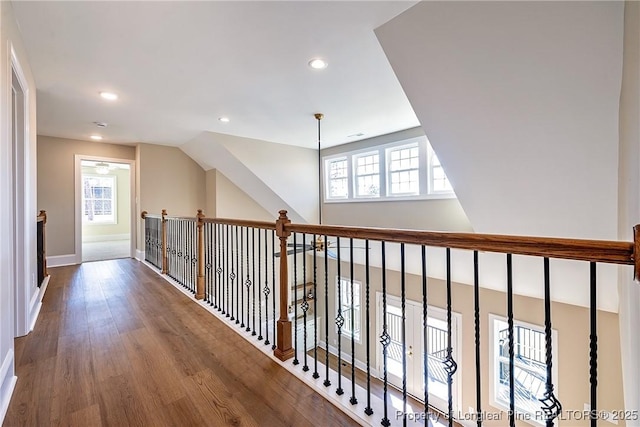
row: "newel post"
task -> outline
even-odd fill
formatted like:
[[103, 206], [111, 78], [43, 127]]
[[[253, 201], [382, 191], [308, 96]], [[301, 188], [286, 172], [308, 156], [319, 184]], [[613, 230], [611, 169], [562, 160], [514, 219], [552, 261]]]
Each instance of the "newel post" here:
[[634, 277], [635, 281], [640, 282], [640, 225], [635, 225], [633, 229], [634, 237], [634, 250], [633, 254], [634, 258]]
[[42, 223], [42, 257], [43, 269], [43, 273], [45, 277], [48, 275], [47, 269], [46, 252], [46, 229], [47, 217], [46, 210], [40, 210], [38, 216], [43, 218]]
[[291, 222], [288, 218], [286, 209], [279, 211], [279, 217], [276, 222], [276, 233], [280, 241], [280, 306], [280, 316], [277, 322], [276, 347], [274, 354], [277, 358], [283, 361], [287, 360], [295, 355], [292, 346], [292, 329], [291, 322], [288, 317], [289, 290], [287, 256], [287, 240], [291, 233], [285, 226]]
[[168, 274], [168, 264], [167, 243], [167, 229], [166, 231], [167, 218], [166, 220], [167, 213], [166, 209], [162, 209], [162, 216], [161, 220], [162, 236], [162, 274]]
[[196, 288], [196, 293], [195, 298], [199, 300], [204, 299], [205, 263], [205, 258], [204, 254], [205, 250], [204, 245], [204, 220], [205, 216], [202, 209], [199, 209], [197, 215], [197, 237], [198, 259], [198, 268]]

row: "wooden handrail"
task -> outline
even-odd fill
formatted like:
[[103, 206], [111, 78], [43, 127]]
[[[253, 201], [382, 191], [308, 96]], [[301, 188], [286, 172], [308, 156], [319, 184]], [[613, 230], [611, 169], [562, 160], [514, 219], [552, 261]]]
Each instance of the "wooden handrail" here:
[[163, 217], [166, 219], [164, 220], [184, 220], [197, 222], [198, 221], [198, 217], [178, 216], [171, 216], [167, 215]]
[[37, 218], [37, 222], [43, 222], [46, 224], [47, 215], [45, 210], [40, 210], [38, 215]]
[[233, 219], [225, 218], [204, 218], [203, 221], [207, 223], [223, 224], [230, 225], [235, 225], [239, 226], [256, 228], [274, 230], [276, 229], [276, 222], [261, 221], [251, 220]]
[[286, 229], [290, 232], [373, 240], [457, 249], [462, 249], [556, 258], [630, 265], [634, 265], [634, 243], [614, 241], [519, 236], [466, 233], [439, 232], [411, 230], [358, 227], [292, 224], [286, 224]]

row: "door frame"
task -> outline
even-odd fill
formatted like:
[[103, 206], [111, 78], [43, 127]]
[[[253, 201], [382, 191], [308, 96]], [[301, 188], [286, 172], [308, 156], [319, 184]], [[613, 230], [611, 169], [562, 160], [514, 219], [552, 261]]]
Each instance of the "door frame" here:
[[82, 264], [82, 166], [81, 164], [82, 160], [103, 162], [128, 164], [130, 168], [130, 245], [130, 257], [135, 259], [136, 255], [137, 217], [136, 212], [137, 202], [136, 187], [136, 177], [135, 160], [77, 154], [75, 156], [74, 177], [75, 187], [75, 264]]
[[[458, 369], [455, 374], [456, 378], [452, 392], [453, 396], [453, 410], [455, 414], [461, 411], [462, 393], [462, 339], [461, 335], [462, 327], [462, 317], [461, 313], [452, 311], [452, 329], [453, 333], [452, 342], [454, 357], [458, 365]], [[376, 332], [377, 336], [381, 336], [382, 332], [382, 318], [381, 314], [384, 315], [382, 304], [382, 292], [376, 291]], [[446, 309], [437, 306], [427, 305], [428, 309], [428, 316], [441, 320], [446, 318]], [[376, 368], [381, 376], [383, 372], [383, 351], [381, 343], [377, 339], [376, 354], [380, 356], [376, 359]], [[411, 306], [415, 309], [419, 310], [419, 319], [422, 320], [422, 303], [409, 299], [405, 299], [406, 306]], [[401, 298], [397, 296], [387, 294], [387, 306], [391, 300], [397, 307], [401, 307]], [[421, 320], [418, 326], [420, 345], [413, 348], [420, 348], [420, 355], [423, 350], [423, 344], [422, 323]], [[448, 403], [437, 396], [430, 394], [430, 403], [433, 403], [432, 397], [441, 402]], [[413, 396], [422, 401], [424, 396]], [[388, 381], [389, 385], [396, 387], [390, 381]], [[433, 313], [437, 313], [437, 316], [432, 316]]]

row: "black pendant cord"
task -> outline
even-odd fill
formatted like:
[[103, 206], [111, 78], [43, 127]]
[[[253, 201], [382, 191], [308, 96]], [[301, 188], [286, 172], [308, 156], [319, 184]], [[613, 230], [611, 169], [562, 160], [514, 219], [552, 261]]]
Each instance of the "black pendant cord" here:
[[510, 407], [509, 418], [510, 427], [515, 427], [515, 378], [514, 355], [514, 326], [513, 303], [513, 285], [512, 262], [512, 254], [507, 254], [507, 309], [508, 331], [508, 343], [509, 365], [509, 403]]
[[230, 284], [230, 307], [229, 305], [230, 318], [231, 322], [236, 320], [234, 310], [234, 294], [236, 274], [235, 270], [237, 253], [236, 248], [237, 240], [238, 239], [234, 240], [234, 228], [237, 232], [237, 226], [231, 226], [231, 232], [230, 236], [231, 244], [231, 270], [229, 278]]
[[447, 357], [444, 363], [447, 374], [448, 404], [448, 423], [449, 427], [452, 427], [453, 423], [453, 376], [457, 369], [457, 364], [453, 358], [452, 333], [452, 291], [451, 268], [451, 249], [446, 247], [446, 276], [447, 310]]
[[355, 375], [356, 371], [355, 362], [355, 334], [356, 330], [355, 325], [355, 320], [354, 281], [353, 238], [349, 238], [350, 262], [350, 313], [351, 335], [351, 383], [352, 387], [350, 401], [353, 406], [358, 403], [357, 399], [355, 395], [356, 381]]
[[371, 380], [370, 357], [370, 282], [370, 270], [369, 247], [369, 240], [365, 240], [365, 294], [366, 326], [365, 324], [366, 332], [366, 362], [367, 396], [367, 404], [365, 408], [364, 413], [369, 416], [373, 414], [373, 410], [371, 406]]
[[381, 245], [382, 267], [381, 265], [382, 279], [382, 327], [383, 331], [380, 337], [380, 341], [383, 348], [383, 417], [380, 424], [385, 427], [390, 427], [390, 422], [388, 415], [388, 347], [391, 342], [391, 338], [388, 332], [387, 317], [387, 298], [386, 275], [386, 253], [385, 242], [382, 240]]
[[[329, 292], [328, 285], [328, 253], [325, 253], [324, 262], [324, 305], [325, 309], [324, 313], [325, 323], [325, 379], [323, 383], [324, 387], [328, 387], [332, 384], [329, 379], [329, 353], [329, 303], [328, 296]], [[327, 237], [325, 234], [324, 239], [325, 244], [327, 244]]]
[[272, 298], [273, 322], [273, 341], [272, 350], [276, 350], [276, 321], [277, 323], [276, 314], [276, 274], [275, 265], [276, 241], [276, 237], [275, 230], [272, 230], [271, 236], [272, 246], [271, 254], [272, 266], [272, 288], [274, 294]]
[[549, 258], [544, 258], [544, 290], [545, 298], [544, 302], [545, 308], [545, 353], [546, 375], [545, 392], [541, 401], [547, 427], [554, 427], [554, 419], [562, 412], [562, 405], [557, 399], [554, 394], [554, 389], [552, 373], [552, 333], [551, 310], [550, 279], [550, 275]]
[[262, 242], [260, 229], [257, 229], [257, 233], [258, 239], [257, 238], [258, 254], [257, 258], [258, 262], [257, 275], [257, 280], [256, 284], [258, 301], [258, 340], [262, 341], [264, 338], [262, 334], [262, 293], [260, 288], [262, 281], [261, 277], [262, 271], [262, 265], [261, 267], [262, 259]]
[[480, 306], [479, 283], [479, 262], [478, 251], [474, 251], [474, 322], [475, 354], [476, 380], [476, 422], [478, 427], [482, 427], [482, 411], [481, 407], [482, 403], [481, 396], [481, 377], [480, 332]]
[[297, 252], [297, 233], [293, 232], [293, 245], [294, 251], [293, 262], [293, 266], [294, 300], [293, 304], [294, 308], [294, 327], [293, 331], [294, 337], [293, 336], [294, 346], [294, 354], [293, 365], [299, 365], [298, 352], [298, 338], [297, 340], [298, 332], [298, 283], [297, 260], [298, 259]]
[[428, 305], [427, 282], [427, 269], [426, 248], [423, 244], [421, 247], [421, 267], [422, 273], [421, 277], [422, 281], [422, 304], [423, 330], [422, 328], [423, 336], [423, 351], [422, 355], [423, 359], [423, 365], [424, 399], [424, 413], [429, 414], [429, 376], [428, 355], [430, 350], [428, 340]]
[[256, 302], [256, 258], [256, 244], [255, 239], [256, 229], [252, 228], [252, 275], [252, 332], [252, 336], [256, 336], [256, 308], [255, 310]]
[[336, 262], [337, 264], [337, 294], [338, 298], [337, 305], [338, 312], [336, 318], [338, 353], [338, 387], [336, 390], [336, 394], [340, 395], [344, 394], [342, 387], [342, 377], [341, 373], [342, 357], [341, 350], [342, 332], [342, 328], [344, 324], [344, 318], [342, 314], [342, 299], [341, 284], [342, 280], [341, 273], [341, 269], [340, 238], [337, 237], [336, 245], [337, 247], [337, 258]]
[[268, 260], [268, 230], [264, 228], [264, 244], [265, 276], [265, 286], [263, 290], [265, 297], [265, 345], [270, 345], [269, 334], [269, 297], [270, 291], [269, 287]]
[[[312, 297], [313, 303], [313, 324], [314, 344], [314, 348], [313, 352], [314, 356], [314, 371], [312, 377], [315, 379], [319, 378], [318, 367], [318, 355], [317, 351], [318, 347], [318, 336], [317, 331], [318, 327], [317, 322], [317, 256], [318, 251], [314, 249], [313, 252], [313, 293]], [[316, 235], [313, 235], [314, 244], [315, 244], [317, 237]], [[325, 257], [327, 255], [325, 251]]]
[[401, 322], [402, 360], [402, 383], [403, 415], [403, 427], [407, 427], [407, 354], [406, 331], [406, 282], [405, 259], [405, 243], [400, 243], [401, 279]]
[[242, 285], [244, 284], [243, 277], [244, 279], [244, 265], [243, 261], [244, 249], [244, 233], [247, 227], [241, 227], [239, 240], [240, 244], [239, 275], [239, 287], [238, 291], [240, 296], [239, 308], [240, 314], [240, 327], [245, 329], [245, 325], [244, 321], [245, 317], [244, 306], [244, 290]]
[[596, 263], [591, 261], [590, 266], [590, 363], [590, 412], [591, 426], [593, 427], [597, 426], [598, 415], [597, 410], [597, 286]]
[[246, 317], [247, 321], [245, 332], [251, 332], [250, 323], [250, 319], [249, 315], [250, 311], [250, 296], [251, 284], [252, 284], [250, 276], [250, 246], [249, 233], [250, 229], [253, 234], [253, 229], [246, 228], [246, 278], [245, 282], [246, 292]]
[[[303, 286], [303, 292], [302, 299], [301, 308], [303, 312], [303, 359], [304, 361], [302, 370], [306, 373], [309, 369], [308, 363], [307, 346], [307, 313], [309, 306], [307, 299], [307, 262], [306, 251], [303, 251], [303, 264], [302, 268]], [[307, 244], [306, 243], [307, 236], [305, 232], [302, 235], [303, 247], [306, 249]]]

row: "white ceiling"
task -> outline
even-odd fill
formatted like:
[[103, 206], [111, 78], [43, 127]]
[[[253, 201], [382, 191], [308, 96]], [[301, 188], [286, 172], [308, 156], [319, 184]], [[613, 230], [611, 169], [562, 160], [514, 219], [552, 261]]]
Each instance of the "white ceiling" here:
[[[318, 141], [314, 112], [324, 112], [322, 132], [323, 146], [330, 146], [417, 126], [418, 121], [375, 36], [373, 30], [416, 3], [399, 1], [348, 2], [330, 1], [172, 2], [14, 1], [13, 5], [37, 86], [38, 134], [85, 140], [93, 133], [103, 134], [107, 142], [128, 143], [143, 142], [181, 146], [204, 130], [300, 146], [315, 147]], [[312, 57], [324, 57], [330, 65], [324, 70], [312, 70], [307, 64]], [[97, 95], [101, 91], [114, 91], [121, 97], [115, 102], [104, 101]], [[220, 123], [217, 117], [228, 115], [232, 122]], [[108, 122], [108, 129], [98, 129], [94, 123]], [[365, 134], [355, 138], [348, 135]]]

